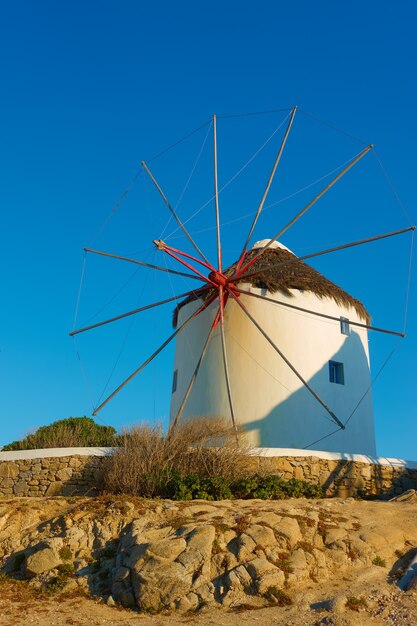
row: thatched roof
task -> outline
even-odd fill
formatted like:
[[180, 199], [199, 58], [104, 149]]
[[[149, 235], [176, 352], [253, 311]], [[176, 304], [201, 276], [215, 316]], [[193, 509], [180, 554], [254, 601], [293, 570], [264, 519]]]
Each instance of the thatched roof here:
[[[265, 288], [271, 293], [280, 292], [288, 296], [293, 296], [292, 290], [299, 290], [312, 292], [320, 298], [332, 298], [339, 306], [352, 307], [361, 319], [368, 323], [370, 322], [370, 316], [361, 302], [353, 297], [310, 266], [300, 260], [291, 252], [278, 244], [277, 247], [267, 249], [254, 263], [248, 271], [252, 272], [262, 268], [266, 269], [257, 275], [241, 281], [259, 288]], [[173, 322], [174, 328], [177, 324], [178, 312], [183, 306], [198, 298], [192, 295], [180, 302], [174, 311]], [[247, 254], [245, 263], [251, 260], [259, 250], [253, 247]], [[234, 262], [224, 273], [229, 276], [233, 275], [236, 266]], [[210, 290], [204, 295], [204, 299], [208, 299], [214, 292]], [[239, 284], [238, 280], [235, 284]]]

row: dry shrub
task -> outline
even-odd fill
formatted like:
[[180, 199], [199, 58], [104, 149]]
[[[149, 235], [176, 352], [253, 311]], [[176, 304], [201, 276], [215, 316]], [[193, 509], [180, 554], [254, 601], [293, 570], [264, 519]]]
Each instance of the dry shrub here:
[[167, 434], [163, 430], [161, 424], [155, 425], [144, 424], [133, 428], [123, 434], [120, 438], [119, 448], [106, 460], [104, 470], [104, 482], [106, 490], [113, 493], [123, 493], [148, 497], [160, 495], [164, 492], [164, 486], [175, 476], [197, 476], [201, 478], [222, 478], [228, 481], [248, 476], [249, 458], [249, 449], [244, 442], [244, 434], [238, 433], [239, 445], [237, 445], [235, 432], [225, 420], [220, 418], [200, 418], [190, 420], [178, 425], [176, 429]]

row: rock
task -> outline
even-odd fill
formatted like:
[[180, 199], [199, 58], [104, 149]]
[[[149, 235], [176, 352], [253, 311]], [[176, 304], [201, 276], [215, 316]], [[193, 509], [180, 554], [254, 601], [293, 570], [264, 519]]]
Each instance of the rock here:
[[273, 531], [269, 527], [261, 525], [256, 524], [252, 524], [247, 528], [246, 533], [256, 544], [258, 547], [265, 548], [276, 544], [276, 539]]
[[274, 528], [278, 526], [282, 519], [282, 517], [272, 512], [264, 511], [260, 511], [260, 512], [253, 514], [250, 521], [254, 524], [258, 524], [263, 523], [261, 524], [271, 527], [269, 528]]
[[189, 593], [191, 589], [194, 571], [187, 574], [184, 567], [179, 563], [175, 562], [169, 562], [159, 563], [153, 559], [149, 559], [138, 568], [133, 568], [131, 572], [132, 585], [138, 608], [142, 610], [159, 610], [161, 606], [168, 607], [171, 602], [175, 602]]
[[71, 593], [77, 589], [79, 588], [77, 581], [74, 579], [70, 579], [66, 581], [65, 582], [61, 589], [61, 594]]
[[293, 518], [287, 517], [283, 517], [277, 529], [278, 533], [284, 536], [287, 540], [290, 548], [293, 548], [298, 542], [302, 540], [302, 536], [297, 520]]
[[243, 589], [247, 589], [251, 586], [252, 579], [248, 571], [244, 565], [240, 565], [235, 568], [229, 572], [226, 578], [226, 584], [229, 590]]
[[258, 593], [262, 595], [267, 591], [269, 587], [274, 586], [281, 588], [285, 585], [285, 576], [283, 572], [275, 566], [265, 559], [260, 558], [256, 558], [246, 564], [246, 568], [254, 581]]
[[415, 489], [408, 489], [407, 491], [390, 499], [390, 502], [417, 502], [417, 490]]
[[112, 575], [113, 580], [117, 582], [123, 581], [129, 578], [130, 574], [130, 572], [129, 568], [122, 566], [118, 566], [120, 567], [115, 568]]
[[119, 600], [120, 604], [126, 608], [133, 608], [137, 605], [136, 604], [135, 598], [132, 591], [128, 590], [122, 590], [119, 596]]
[[25, 566], [25, 571], [28, 576], [31, 577], [48, 572], [58, 566], [61, 562], [58, 552], [53, 548], [44, 544], [44, 547], [40, 547], [37, 551], [27, 556]]
[[205, 583], [199, 587], [195, 590], [198, 596], [199, 600], [199, 604], [206, 606], [208, 606], [214, 603], [214, 593], [215, 589], [213, 583]]
[[190, 604], [190, 609], [193, 610], [197, 609], [199, 605], [199, 599], [197, 594], [193, 592], [189, 592], [191, 593], [187, 594], [186, 598]]
[[197, 504], [192, 504], [182, 509], [182, 514], [185, 516], [192, 516], [204, 514], [204, 513], [209, 514], [213, 514], [220, 515], [226, 512], [226, 509], [222, 509], [217, 506], [209, 504], [203, 504], [195, 503]]
[[250, 536], [243, 532], [237, 539], [237, 548], [238, 546], [237, 554], [238, 560], [242, 561], [246, 560], [251, 557], [256, 547], [256, 543]]
[[346, 530], [342, 528], [334, 528], [326, 530], [325, 535], [324, 542], [326, 546], [328, 546], [340, 540], [345, 538], [347, 534]]
[[372, 548], [379, 549], [387, 546], [387, 542], [384, 536], [373, 531], [364, 531], [359, 534], [359, 538]]
[[291, 557], [290, 561], [292, 566], [294, 570], [303, 570], [307, 569], [307, 564], [306, 555], [303, 549], [299, 548], [295, 550]]
[[191, 603], [187, 596], [184, 596], [179, 600], [175, 603], [175, 607], [178, 611], [182, 612], [186, 612], [191, 610], [192, 608]]
[[173, 536], [154, 543], [149, 544], [147, 551], [148, 554], [164, 558], [168, 560], [174, 560], [186, 549], [187, 545], [186, 541], [180, 537]]
[[177, 557], [177, 562], [183, 566], [185, 574], [193, 574], [197, 571], [200, 573], [198, 577], [200, 581], [210, 577], [210, 562], [213, 542], [215, 538], [215, 530], [213, 526], [205, 526], [194, 529], [188, 537], [187, 544], [187, 548]]

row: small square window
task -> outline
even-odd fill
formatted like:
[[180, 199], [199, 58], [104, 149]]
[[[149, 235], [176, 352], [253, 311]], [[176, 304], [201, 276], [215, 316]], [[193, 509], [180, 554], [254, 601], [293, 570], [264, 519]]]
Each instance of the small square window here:
[[329, 379], [331, 383], [335, 383], [344, 385], [344, 367], [343, 363], [333, 361], [329, 361]]
[[350, 334], [350, 326], [349, 319], [344, 317], [340, 317], [340, 333], [349, 336]]
[[173, 378], [172, 389], [172, 393], [176, 393], [175, 392], [177, 389], [178, 373], [178, 369], [175, 369], [174, 371]]

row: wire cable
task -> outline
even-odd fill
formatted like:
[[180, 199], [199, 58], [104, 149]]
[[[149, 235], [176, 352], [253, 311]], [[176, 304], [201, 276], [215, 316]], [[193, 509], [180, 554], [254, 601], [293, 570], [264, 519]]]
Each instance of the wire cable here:
[[399, 205], [405, 216], [410, 225], [412, 225], [412, 221], [410, 216], [399, 196], [388, 173], [385, 168], [381, 160], [376, 152], [374, 147], [373, 152], [376, 160], [383, 174], [386, 179], [395, 199]]
[[368, 145], [368, 142], [338, 127], [333, 124], [319, 118], [300, 108], [297, 108], [299, 112], [317, 122], [334, 130], [339, 133], [344, 135], [355, 141], [364, 145]]
[[404, 335], [406, 332], [407, 322], [409, 303], [409, 299], [411, 284], [412, 267], [413, 257], [413, 252], [414, 236], [415, 232], [413, 229], [412, 233], [410, 247], [410, 253], [408, 269], [408, 278], [407, 283], [405, 303], [404, 322]]
[[96, 233], [91, 240], [87, 247], [91, 247], [105, 229], [110, 221], [118, 211], [123, 201], [127, 195], [133, 187], [138, 179], [142, 171], [142, 168], [139, 168], [132, 179], [128, 185], [124, 190], [119, 198], [101, 225]]
[[87, 254], [85, 250], [84, 253], [84, 257], [82, 267], [80, 282], [77, 297], [75, 310], [73, 324], [73, 329], [71, 330], [75, 330], [76, 324], [77, 322], [79, 306], [82, 288], [84, 279], [86, 263], [86, 258]]
[[[131, 317], [131, 319], [125, 334], [120, 348], [114, 364], [111, 370], [104, 387], [96, 404], [99, 405], [110, 383], [118, 364], [126, 346], [127, 341], [132, 330], [134, 322], [136, 321], [134, 317]], [[144, 293], [148, 282], [149, 274], [147, 274], [141, 291], [136, 302], [136, 307], [138, 307], [139, 303], [142, 299]], [[153, 274], [156, 273], [154, 269]], [[148, 253], [148, 257], [150, 256]]]
[[344, 426], [346, 426], [353, 416], [359, 407], [362, 402], [369, 392], [380, 375], [397, 349], [402, 338], [400, 338], [394, 347], [391, 351], [379, 370], [376, 375], [373, 379], [365, 392], [346, 421]]
[[[272, 203], [265, 206], [263, 210], [264, 212], [269, 209], [274, 207], [296, 196], [321, 182], [347, 165], [352, 159], [350, 158], [338, 166], [307, 185], [288, 195]], [[222, 226], [230, 225], [249, 218], [253, 216], [257, 211], [253, 211], [242, 216], [223, 222]], [[204, 233], [215, 229], [215, 226], [192, 232], [193, 235]], [[182, 237], [182, 235], [178, 235], [175, 239]]]
[[264, 115], [269, 114], [281, 112], [287, 112], [292, 110], [292, 106], [287, 108], [277, 109], [266, 110], [262, 111], [248, 112], [233, 114], [217, 115], [217, 119], [227, 119], [243, 117], [254, 116]]
[[341, 427], [330, 433], [316, 440], [310, 444], [306, 446], [305, 446], [301, 449], [307, 449], [316, 444], [322, 441], [335, 434], [341, 430]]
[[[203, 141], [203, 143], [200, 149], [195, 162], [191, 170], [191, 172], [188, 178], [177, 202], [175, 205], [174, 210], [176, 211], [188, 187], [193, 176], [200, 159], [210, 133], [212, 125], [212, 122], [210, 122], [208, 130]], [[159, 237], [160, 240], [164, 236], [165, 232], [173, 217], [171, 213], [166, 223], [164, 228]]]
[[180, 139], [175, 142], [162, 150], [158, 153], [153, 156], [145, 161], [148, 163], [150, 163], [161, 157], [163, 155], [189, 138], [206, 126], [211, 123], [211, 119], [210, 119], [198, 127], [191, 131]]
[[[228, 181], [219, 189], [218, 194], [225, 190], [250, 164], [266, 146], [280, 130], [288, 118], [290, 114], [289, 112], [280, 124], [267, 139], [255, 152], [250, 158]], [[213, 195], [188, 218], [184, 220], [183, 224], [187, 224], [191, 220], [195, 218], [202, 210], [212, 202], [215, 196]], [[167, 240], [180, 229], [177, 228], [169, 234], [166, 238]]]

